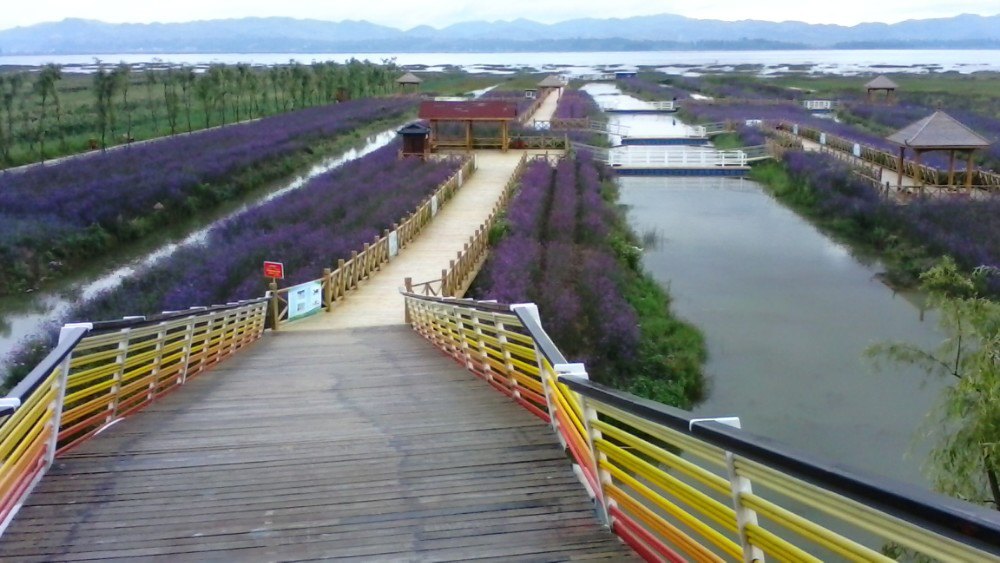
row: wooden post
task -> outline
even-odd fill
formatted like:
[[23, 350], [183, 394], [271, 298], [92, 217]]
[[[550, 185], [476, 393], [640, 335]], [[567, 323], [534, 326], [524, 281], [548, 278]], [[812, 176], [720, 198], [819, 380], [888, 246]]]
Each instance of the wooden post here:
[[323, 273], [323, 302], [327, 313], [332, 312], [332, 304], [333, 300], [332, 297], [333, 293], [332, 282], [333, 284], [332, 276], [332, 272], [330, 268], [324, 268]]
[[472, 121], [467, 119], [466, 124], [466, 147], [467, 151], [471, 151], [473, 147], [472, 126]]
[[441, 274], [441, 280], [439, 294], [440, 297], [444, 297], [448, 296], [447, 290], [448, 278], [448, 272], [446, 269], [442, 269]]
[[509, 136], [508, 131], [509, 123], [505, 119], [502, 123], [501, 131], [502, 137], [502, 152], [507, 152], [509, 145]]
[[965, 183], [966, 188], [971, 191], [972, 185], [972, 179], [975, 171], [973, 158], [974, 150], [970, 149], [968, 157], [966, 174]]
[[272, 329], [274, 331], [279, 331], [279, 313], [278, 288], [277, 281], [272, 279], [269, 285], [269, 289], [271, 292], [270, 309]]
[[897, 171], [897, 191], [902, 191], [902, 183], [903, 179], [905, 162], [904, 157], [905, 151], [905, 147], [901, 145], [899, 155]]
[[346, 262], [342, 258], [338, 260], [337, 270], [339, 271], [339, 276], [337, 282], [338, 287], [336, 292], [334, 296], [334, 300], [344, 295], [346, 290], [345, 285], [345, 268]]
[[955, 157], [955, 150], [951, 149], [949, 152], [949, 157], [948, 180], [948, 186], [951, 187], [954, 185], [954, 179]]
[[924, 189], [924, 182], [921, 165], [922, 150], [915, 150], [915, 162], [914, 160], [915, 168], [915, 178], [916, 182], [920, 189], [921, 194], [923, 194]]

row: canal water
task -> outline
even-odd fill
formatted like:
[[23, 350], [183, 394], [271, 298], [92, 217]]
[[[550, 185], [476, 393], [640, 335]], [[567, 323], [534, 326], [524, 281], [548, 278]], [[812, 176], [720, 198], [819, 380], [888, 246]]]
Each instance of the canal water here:
[[129, 276], [168, 257], [180, 248], [201, 242], [210, 230], [220, 223], [283, 194], [302, 187], [311, 179], [387, 145], [396, 137], [396, 127], [369, 136], [356, 147], [322, 160], [304, 173], [283, 183], [275, 185], [263, 195], [257, 194], [252, 199], [220, 209], [213, 215], [203, 219], [197, 224], [184, 225], [165, 233], [156, 242], [133, 245], [127, 253], [119, 253], [89, 270], [78, 272], [75, 277], [64, 281], [56, 288], [33, 293], [8, 296], [0, 299], [0, 375], [4, 372], [11, 352], [23, 341], [38, 334], [54, 323], [62, 322], [74, 304], [90, 299], [99, 293], [116, 287]]
[[[942, 340], [934, 314], [920, 312], [919, 297], [898, 294], [879, 281], [880, 264], [859, 257], [772, 198], [760, 185], [747, 179], [646, 177], [620, 177], [621, 203], [627, 207], [629, 221], [635, 232], [655, 234], [656, 243], [645, 249], [644, 266], [673, 295], [675, 312], [698, 326], [706, 336], [710, 356], [706, 368], [710, 386], [706, 400], [695, 409], [697, 416], [740, 416], [744, 430], [772, 438], [833, 462], [928, 487], [919, 469], [928, 452], [928, 441], [917, 437], [922, 424], [948, 381], [928, 377], [918, 369], [887, 364], [881, 372], [863, 355], [870, 345], [895, 339], [931, 348]], [[664, 116], [628, 116], [630, 123], [645, 121], [646, 128], [665, 122]], [[599, 104], [617, 103], [605, 87], [597, 89]], [[677, 134], [682, 125], [673, 124], [660, 130], [663, 135]]]

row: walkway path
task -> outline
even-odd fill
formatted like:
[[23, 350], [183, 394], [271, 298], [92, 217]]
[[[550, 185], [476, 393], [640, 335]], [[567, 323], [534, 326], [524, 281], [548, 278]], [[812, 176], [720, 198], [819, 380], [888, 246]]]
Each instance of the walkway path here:
[[558, 104], [559, 98], [556, 92], [550, 92], [536, 111], [529, 120], [526, 120], [526, 123], [531, 123], [535, 121], [550, 121], [553, 117]]
[[352, 557], [370, 561], [406, 561], [492, 559], [500, 561], [548, 561], [598, 557], [628, 561], [631, 552], [599, 523], [551, 428], [431, 347], [405, 325], [371, 329], [273, 334], [138, 414], [115, 425], [60, 459], [34, 492], [0, 542], [0, 561], [126, 560], [163, 561], [266, 561]]
[[505, 153], [494, 151], [481, 151], [476, 154], [477, 169], [448, 203], [442, 206], [438, 214], [412, 242], [370, 279], [361, 283], [360, 287], [337, 304], [330, 314], [322, 313], [281, 327], [282, 331], [334, 330], [344, 328], [401, 324], [404, 320], [403, 300], [399, 292], [405, 278], [410, 277], [417, 283], [438, 279], [464, 245], [486, 218], [500, 196], [524, 151], [512, 151]]

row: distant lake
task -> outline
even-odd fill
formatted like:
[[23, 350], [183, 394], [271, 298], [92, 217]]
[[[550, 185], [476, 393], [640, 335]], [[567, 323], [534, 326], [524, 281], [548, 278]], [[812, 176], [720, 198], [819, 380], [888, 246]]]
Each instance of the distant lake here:
[[198, 65], [245, 62], [260, 65], [271, 65], [285, 63], [292, 59], [305, 63], [330, 60], [342, 62], [352, 58], [375, 61], [394, 57], [399, 65], [423, 65], [434, 71], [450, 65], [473, 71], [499, 71], [498, 67], [511, 67], [572, 74], [584, 74], [616, 67], [654, 66], [673, 73], [683, 73], [694, 68], [716, 67], [718, 71], [743, 65], [761, 65], [765, 74], [793, 70], [845, 74], [865, 72], [912, 72], [916, 73], [954, 71], [965, 73], [980, 71], [1000, 71], [1000, 52], [993, 50], [790, 50], [786, 51], [665, 51], [619, 52], [431, 53], [351, 53], [153, 54], [48, 55], [14, 56], [0, 56], [0, 65], [20, 65], [37, 66], [50, 62], [77, 67], [78, 72], [87, 72], [93, 68], [95, 57], [107, 63], [148, 63], [157, 60], [170, 63]]

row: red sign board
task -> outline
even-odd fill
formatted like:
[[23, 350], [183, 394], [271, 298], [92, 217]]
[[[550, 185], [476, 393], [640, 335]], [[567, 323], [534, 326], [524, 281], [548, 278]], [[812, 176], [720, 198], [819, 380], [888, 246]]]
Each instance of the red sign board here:
[[284, 279], [283, 264], [279, 262], [275, 262], [265, 261], [263, 264], [263, 268], [264, 276], [269, 278], [280, 279]]

